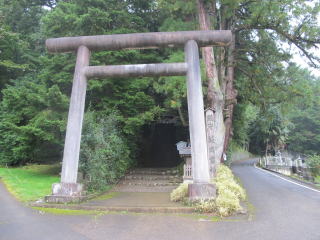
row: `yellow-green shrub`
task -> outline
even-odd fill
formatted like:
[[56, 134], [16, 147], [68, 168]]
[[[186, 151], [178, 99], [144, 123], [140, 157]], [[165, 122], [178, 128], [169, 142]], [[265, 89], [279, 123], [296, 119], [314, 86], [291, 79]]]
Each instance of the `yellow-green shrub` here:
[[216, 204], [215, 199], [211, 199], [213, 200], [205, 200], [199, 201], [194, 203], [195, 209], [199, 212], [207, 213], [211, 213], [216, 212]]
[[222, 216], [227, 216], [236, 211], [240, 211], [242, 208], [240, 204], [240, 200], [244, 200], [246, 198], [246, 194], [244, 189], [237, 182], [231, 170], [226, 166], [221, 164], [218, 168], [216, 177], [213, 182], [216, 184], [217, 190], [217, 198], [215, 199], [216, 207], [217, 212]]
[[[222, 216], [228, 216], [234, 212], [239, 211], [242, 209], [240, 201], [246, 199], [246, 194], [244, 189], [237, 182], [231, 170], [226, 166], [221, 164], [218, 168], [216, 178], [211, 181], [216, 185], [217, 189], [217, 195], [216, 199], [194, 202], [192, 204], [196, 209], [197, 211], [202, 212], [210, 213], [215, 212]], [[170, 196], [172, 201], [181, 201], [187, 198], [188, 190], [188, 184], [184, 183], [172, 192]]]
[[240, 200], [244, 200], [246, 198], [246, 194], [245, 191], [235, 179], [235, 178], [231, 170], [226, 166], [221, 164], [218, 168], [217, 171], [217, 175], [213, 182], [214, 183], [215, 183], [218, 190], [218, 194], [223, 194], [224, 189], [227, 189], [234, 193]]
[[240, 204], [240, 201], [236, 194], [230, 190], [226, 188], [222, 189], [224, 190], [219, 190], [219, 193], [216, 199], [215, 198], [216, 205], [216, 209], [218, 213], [222, 216], [227, 216], [231, 214], [233, 212], [241, 210], [242, 208]]
[[174, 201], [175, 202], [184, 200], [187, 196], [188, 194], [188, 185], [187, 183], [183, 183], [181, 184], [175, 189], [171, 192], [170, 197], [171, 201]]

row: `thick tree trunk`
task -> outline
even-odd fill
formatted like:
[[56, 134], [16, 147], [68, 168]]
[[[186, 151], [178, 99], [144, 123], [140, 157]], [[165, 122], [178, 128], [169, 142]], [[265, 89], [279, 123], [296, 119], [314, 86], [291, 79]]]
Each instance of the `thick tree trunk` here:
[[226, 152], [230, 141], [232, 137], [233, 133], [232, 127], [233, 115], [234, 105], [236, 104], [236, 100], [237, 92], [234, 87], [234, 76], [235, 54], [235, 34], [233, 33], [232, 41], [229, 47], [228, 58], [227, 79], [227, 81], [225, 89], [225, 94], [226, 98], [225, 103], [225, 135], [224, 148], [224, 152]]
[[[202, 49], [202, 53], [206, 68], [206, 74], [208, 82], [207, 107], [211, 107], [215, 111], [214, 116], [214, 123], [213, 127], [214, 137], [213, 143], [214, 147], [214, 155], [215, 163], [219, 165], [223, 152], [224, 141], [225, 135], [225, 129], [223, 115], [223, 111], [224, 101], [219, 82], [218, 73], [214, 53], [212, 47], [206, 47]], [[205, 5], [203, 0], [198, 0], [198, 12], [200, 28], [202, 30], [209, 30], [212, 28], [212, 24], [210, 23], [208, 11], [210, 9], [215, 9], [215, 2], [211, 3], [213, 7], [209, 7]]]

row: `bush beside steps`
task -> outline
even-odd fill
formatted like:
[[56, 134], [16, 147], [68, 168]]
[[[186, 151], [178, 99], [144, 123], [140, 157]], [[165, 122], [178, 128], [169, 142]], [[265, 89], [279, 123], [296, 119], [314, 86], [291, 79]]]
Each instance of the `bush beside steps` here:
[[241, 200], [245, 200], [246, 196], [245, 191], [236, 180], [230, 169], [226, 165], [221, 164], [218, 168], [216, 178], [211, 181], [216, 185], [217, 189], [217, 195], [216, 199], [209, 200], [196, 202], [192, 202], [192, 203], [188, 201], [188, 184], [184, 183], [180, 184], [170, 195], [170, 200], [176, 202], [180, 201], [186, 204], [190, 204], [195, 207], [197, 211], [205, 213], [217, 213], [221, 216], [229, 216], [234, 213], [242, 210], [240, 203]]

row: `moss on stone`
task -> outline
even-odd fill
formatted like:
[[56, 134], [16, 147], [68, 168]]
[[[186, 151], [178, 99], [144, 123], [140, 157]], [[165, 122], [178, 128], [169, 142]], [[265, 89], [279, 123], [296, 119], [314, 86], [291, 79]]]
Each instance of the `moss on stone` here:
[[97, 197], [91, 200], [107, 200], [112, 198], [118, 195], [120, 193], [116, 192], [111, 192], [104, 194]]
[[37, 207], [33, 207], [33, 209], [35, 209], [39, 211], [56, 215], [100, 215], [108, 213], [104, 211], [90, 210], [79, 210], [67, 209], [51, 208]]

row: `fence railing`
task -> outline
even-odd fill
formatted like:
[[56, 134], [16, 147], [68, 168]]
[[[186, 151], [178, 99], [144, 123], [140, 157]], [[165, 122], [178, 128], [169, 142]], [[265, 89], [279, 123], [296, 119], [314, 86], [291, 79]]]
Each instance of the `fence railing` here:
[[190, 164], [184, 164], [184, 172], [183, 179], [186, 180], [192, 180], [192, 165]]
[[[193, 180], [192, 169], [192, 164], [185, 163], [183, 167], [184, 171], [183, 179], [186, 180], [191, 180], [191, 181]], [[216, 165], [212, 164], [210, 166], [210, 175], [213, 176], [214, 176], [215, 166]]]
[[300, 157], [293, 159], [295, 158], [276, 156], [267, 156], [260, 158], [259, 161], [260, 166], [265, 168], [288, 176], [294, 174], [298, 175], [303, 178], [307, 180], [313, 181], [312, 171], [313, 169], [306, 164]]

